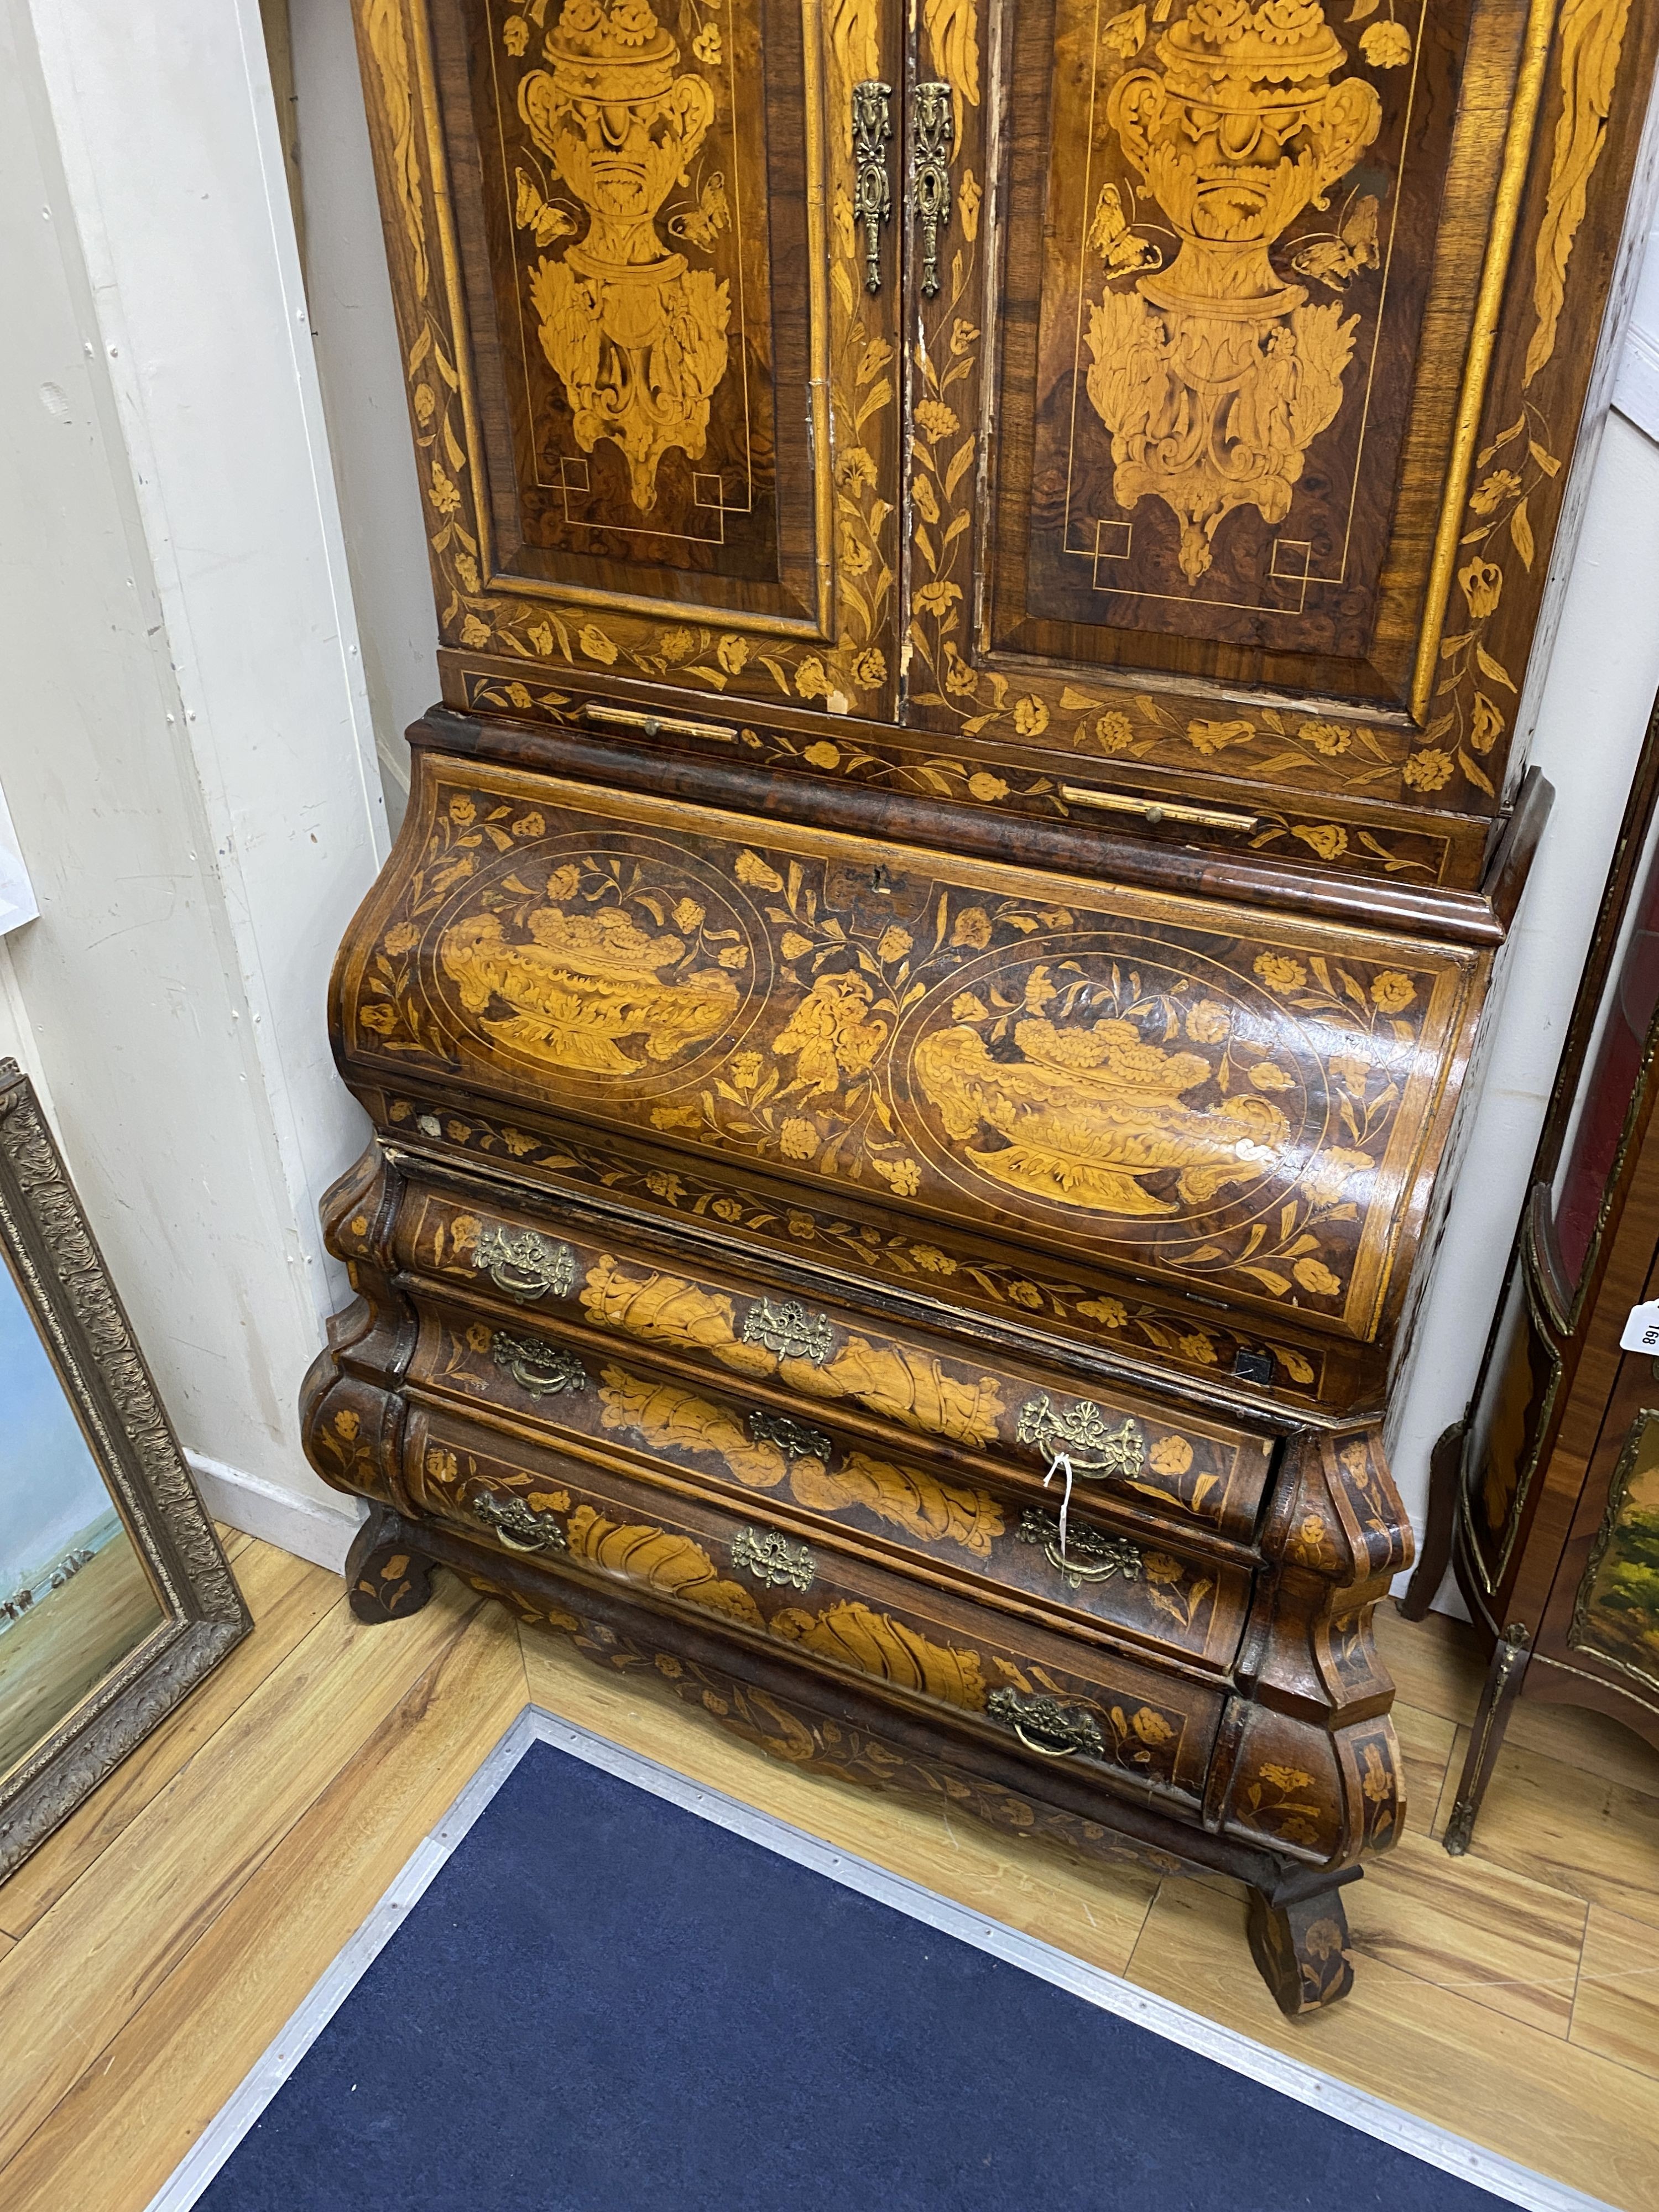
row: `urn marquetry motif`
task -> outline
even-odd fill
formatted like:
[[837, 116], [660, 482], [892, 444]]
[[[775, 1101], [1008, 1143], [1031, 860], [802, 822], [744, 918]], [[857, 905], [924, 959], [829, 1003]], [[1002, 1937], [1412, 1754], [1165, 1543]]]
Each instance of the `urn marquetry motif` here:
[[923, 1794], [1095, 1856], [1243, 1879], [1256, 1962], [1288, 2012], [1339, 1998], [1351, 1980], [1340, 1890], [1401, 1829], [1403, 1786], [1370, 1613], [1412, 1548], [1379, 1441], [1437, 1226], [1465, 1072], [1549, 799], [1513, 738], [1659, 26], [1623, 0], [1565, 0], [1547, 37], [1521, 0], [1371, 0], [1342, 11], [1311, 0], [355, 0], [440, 625], [441, 704], [412, 730], [413, 794], [398, 846], [343, 946], [331, 1006], [336, 1054], [376, 1134], [326, 1211], [359, 1296], [306, 1386], [306, 1437], [319, 1471], [375, 1506], [351, 1566], [359, 1613], [386, 1619], [423, 1601], [434, 1562], [777, 1754], [847, 1779]]

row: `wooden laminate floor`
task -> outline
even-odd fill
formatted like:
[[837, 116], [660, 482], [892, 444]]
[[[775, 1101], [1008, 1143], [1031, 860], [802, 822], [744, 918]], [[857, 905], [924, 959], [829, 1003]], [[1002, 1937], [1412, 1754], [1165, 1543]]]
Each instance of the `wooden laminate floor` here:
[[1347, 1895], [1359, 1961], [1355, 1993], [1331, 2013], [1297, 2027], [1280, 2018], [1249, 1964], [1237, 1886], [1087, 1870], [1053, 1848], [1014, 1843], [932, 1808], [821, 1781], [768, 1759], [635, 1679], [610, 1679], [442, 1577], [435, 1600], [412, 1621], [371, 1630], [352, 1622], [337, 1577], [240, 1536], [231, 1552], [258, 1626], [225, 1665], [0, 1891], [0, 2202], [11, 2212], [140, 2212], [526, 1702], [532, 1702], [1633, 2212], [1659, 2212], [1659, 1755], [1609, 1722], [1546, 1708], [1519, 1709], [1469, 1856], [1453, 1862], [1437, 1844], [1480, 1683], [1469, 1632], [1438, 1615], [1419, 1626], [1381, 1620], [1413, 1801], [1406, 1838]]

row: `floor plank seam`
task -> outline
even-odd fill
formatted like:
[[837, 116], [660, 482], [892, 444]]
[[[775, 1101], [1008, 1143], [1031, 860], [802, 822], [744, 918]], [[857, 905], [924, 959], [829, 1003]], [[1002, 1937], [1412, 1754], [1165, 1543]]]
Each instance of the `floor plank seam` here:
[[[253, 1695], [300, 1656], [313, 1638], [330, 1623], [337, 1607], [348, 1602], [343, 1589], [340, 1597], [325, 1610], [273, 1668], [252, 1685], [240, 1704], [223, 1716], [211, 1733], [204, 1738], [157, 1791], [106, 1844], [21, 1935], [0, 1926], [0, 1932], [11, 1933], [14, 1943], [21, 1948], [72, 1898], [86, 1878], [100, 1866], [106, 1851], [121, 1840], [141, 1819], [187, 1776], [204, 1753], [217, 1742], [226, 1729], [232, 1725]], [[188, 1700], [178, 1709], [180, 1717], [189, 1715]], [[50, 1836], [41, 1847], [45, 1852], [52, 1850], [52, 1839]], [[3, 1888], [0, 1888], [0, 1909], [3, 1909]], [[119, 1778], [119, 1770], [107, 1779], [112, 1782]]]
[[[1428, 1987], [1453, 1991], [1517, 1988], [1543, 1990], [1578, 1987], [1578, 1976], [1550, 1976], [1480, 1977], [1449, 1979], [1427, 1975], [1407, 1966], [1399, 1969]], [[1375, 1955], [1362, 1944], [1355, 1947], [1369, 1956]]]
[[1659, 1964], [1652, 1966], [1627, 1969], [1611, 1973], [1580, 1974], [1579, 1986], [1602, 1986], [1650, 1977], [1659, 1977]]
[[[27, 2152], [31, 2142], [49, 2124], [66, 2100], [76, 2094], [102, 2063], [112, 2065], [115, 2044], [134, 2027], [168, 1987], [174, 1976], [185, 1969], [193, 1952], [252, 1881], [258, 1880], [271, 1856], [315, 1808], [344, 1769], [344, 1764], [331, 1774], [249, 1865], [240, 1880], [219, 1894], [214, 1912], [192, 1932], [190, 1942], [179, 1951], [162, 1976], [131, 2011], [114, 2022], [108, 2035], [94, 2045], [91, 2037], [76, 2035], [91, 2051], [91, 2056], [39, 2115], [25, 2137], [0, 2167], [0, 2198], [8, 2171]], [[453, 1632], [426, 1664], [398, 1692], [389, 1710], [393, 1711], [426, 1676], [452, 1656], [455, 1645], [482, 1607], [482, 1600], [462, 1614]], [[234, 1723], [250, 1700], [245, 1699], [195, 1751], [151, 1804], [157, 1805], [206, 1749]], [[50, 1928], [54, 1913], [75, 1893], [82, 1881], [100, 1863], [101, 1853], [33, 1925], [29, 1936]], [[266, 1680], [294, 1661], [317, 1632], [331, 1619], [335, 1607], [331, 1606]], [[20, 1953], [27, 1947], [21, 1942], [16, 1948]], [[361, 1741], [353, 1747], [352, 1757], [361, 1747]]]
[[[1403, 2085], [1417, 2076], [1408, 2061], [1416, 2051], [1425, 2102], [1450, 2115], [1429, 2124], [1468, 2129], [1471, 2124], [1458, 2095], [1441, 2095], [1430, 2077], [1430, 2063], [1444, 2063], [1455, 2046], [1468, 2049], [1480, 2076], [1506, 2081], [1513, 2094], [1497, 2100], [1528, 2142], [1540, 2135], [1554, 2154], [1547, 2159], [1632, 2212], [1659, 2212], [1659, 2199], [1648, 2147], [1659, 2135], [1659, 2049], [1645, 2064], [1653, 2039], [1644, 2026], [1659, 1978], [1659, 1962], [1595, 1972], [1589, 1966], [1591, 1911], [1633, 1921], [1630, 1933], [1598, 1927], [1601, 1954], [1659, 1960], [1659, 1927], [1628, 1910], [1631, 1897], [1650, 1905], [1656, 1884], [1638, 1885], [1645, 1844], [1643, 1825], [1659, 1818], [1659, 1790], [1603, 1772], [1601, 1765], [1582, 1766], [1552, 1749], [1531, 1749], [1513, 1746], [1528, 1765], [1510, 1773], [1511, 1803], [1491, 1808], [1487, 1823], [1493, 1849], [1500, 1854], [1513, 1837], [1519, 1855], [1515, 1863], [1482, 1852], [1455, 1863], [1437, 1850], [1383, 1860], [1374, 1871], [1382, 1878], [1366, 1887], [1384, 1920], [1395, 1914], [1410, 1930], [1413, 1917], [1427, 1913], [1430, 1929], [1450, 1923], [1455, 1931], [1451, 1942], [1400, 1943], [1419, 1955], [1410, 1966], [1389, 1955], [1389, 1937], [1355, 1942], [1378, 1993], [1376, 2009], [1352, 2021], [1362, 2037], [1356, 2053], [1371, 2057], [1337, 2075], [1354, 2082], [1400, 2080], [1393, 2096], [1404, 2111], [1419, 2102]], [[61, 2093], [52, 2098], [50, 2069], [42, 2074], [36, 2090], [52, 2100], [36, 2113], [27, 2098], [13, 2105], [11, 2125], [28, 2128], [0, 2168], [0, 2203], [13, 2203], [16, 2212], [54, 2212], [62, 2197], [42, 2178], [62, 2166], [55, 2141], [98, 2124], [113, 2094], [105, 2082], [130, 2070], [125, 2051], [143, 2051], [165, 2014], [155, 2008], [164, 1996], [175, 2008], [189, 2001], [193, 1984], [173, 1976], [218, 1972], [200, 1945], [219, 1930], [219, 1949], [229, 1954], [222, 1917], [243, 1910], [246, 1899], [282, 1891], [274, 1862], [338, 1782], [375, 1735], [374, 1727], [339, 1755], [317, 1795], [275, 1834], [225, 1897], [216, 1895], [217, 1846], [209, 1835], [193, 1896], [209, 1892], [210, 1914], [143, 2000], [105, 2035], [94, 2016], [89, 2034], [67, 2018], [59, 2028], [64, 2065], [79, 2048], [87, 2055]], [[964, 1886], [975, 1899], [962, 1911], [1060, 1929], [1060, 1944], [1066, 1956], [1078, 1956], [1070, 1930], [1097, 1948], [1105, 1971], [1158, 1994], [1170, 1982], [1167, 1948], [1177, 1894], [1192, 1893], [1192, 1884], [1157, 1881], [1138, 1910], [1107, 1881], [1107, 1917], [1099, 1919], [1077, 1892], [1077, 1882], [1044, 1876], [1040, 1863], [1053, 1856], [1047, 1850], [999, 1851], [993, 1863], [970, 1845], [977, 1824], [954, 1822], [943, 1803], [938, 1808], [952, 1858], [939, 1863], [937, 1826], [921, 1832], [927, 1808], [882, 1791], [888, 1812], [876, 1817], [863, 1848], [878, 1864], [890, 1849], [900, 1854], [895, 1863], [934, 1867], [929, 1886], [946, 1867], [963, 1866]], [[236, 1704], [211, 1721], [210, 1731], [119, 1827], [105, 1838], [92, 1823], [79, 1846], [94, 1853], [19, 1938], [0, 1919], [0, 1969], [15, 1974], [12, 1956], [49, 1923], [62, 1943], [74, 1945], [77, 1929], [94, 1929], [106, 1915], [94, 1892], [86, 1916], [64, 1916], [70, 1899], [86, 1900], [85, 1878], [97, 1869], [107, 1882], [132, 1883], [139, 1852], [131, 1850], [112, 1863], [110, 1854], [193, 1770], [204, 1753], [219, 1747], [224, 1771], [212, 1771], [197, 1792], [198, 1811], [209, 1814], [220, 1790], [234, 1796], [259, 1762], [258, 1729], [244, 1729], [246, 1741], [226, 1748], [225, 1734], [285, 1668], [300, 1662], [314, 1634], [339, 1626], [334, 1607], [347, 1601], [343, 1585], [331, 1577], [336, 1592], [308, 1628], [256, 1678], [236, 1686]], [[1488, 1930], [1466, 1914], [1469, 1890], [1488, 1908], [1496, 1884], [1529, 1885], [1533, 1900], [1520, 1919], [1577, 1924], [1577, 1956], [1570, 1975], [1564, 1968], [1571, 1938], [1564, 1939], [1552, 1972], [1435, 1978], [1423, 1969], [1422, 1958], [1442, 1959], [1501, 1947], [1510, 1920]], [[720, 1790], [720, 1784], [703, 1781], [702, 1715], [685, 1715], [617, 1679], [594, 1677], [600, 1733], [627, 1743], [634, 1729], [659, 1741], [667, 1721], [690, 1723], [696, 1734], [669, 1732], [669, 1751], [655, 1751], [656, 1760], [696, 1788]], [[1437, 1845], [1443, 1814], [1449, 1812], [1468, 1739], [1468, 1721], [1437, 1710], [1441, 1701], [1395, 1705], [1402, 1725], [1414, 1715], [1434, 1723], [1419, 1731], [1431, 1741], [1445, 1728], [1452, 1733], [1449, 1752], [1408, 1753], [1414, 1784], [1412, 1799], [1428, 1811], [1428, 1832], [1414, 1823], [1407, 1835]], [[506, 1687], [528, 1707], [538, 1707], [536, 1668], [566, 1656], [556, 1640], [514, 1621], [517, 1670]], [[454, 1615], [427, 1662], [388, 1699], [388, 1715], [455, 1657], [483, 1607], [479, 1601], [460, 1613], [448, 1600], [441, 1610]], [[737, 1797], [763, 1812], [775, 1765], [759, 1753], [746, 1753], [735, 1788]], [[846, 1808], [848, 1794], [836, 1784], [813, 1780], [814, 1799], [832, 1833], [858, 1833], [857, 1814]], [[206, 2124], [185, 2083], [178, 2103], [167, 2095], [166, 2124], [174, 2141], [189, 2144]], [[1583, 1815], [1538, 1836], [1535, 1801], [1553, 1787], [1572, 1792], [1569, 1802]], [[1600, 1868], [1604, 1849], [1623, 1870], [1622, 1878], [1605, 1885], [1619, 1901], [1609, 1905], [1573, 1883], [1596, 1881], [1583, 1870]], [[170, 1945], [158, 1942], [138, 1960], [125, 1990], [116, 1985], [116, 2000], [122, 2002], [167, 1955]], [[1206, 1978], [1195, 2002], [1200, 2014], [1224, 2017], [1229, 2010], [1226, 1995]], [[238, 2035], [264, 2026], [257, 2002], [232, 2004]], [[1458, 1655], [1430, 1641], [1413, 1656], [1444, 1670], [1451, 1668]], [[80, 1943], [78, 1959], [82, 1973], [96, 1978], [100, 1964], [96, 1944]], [[1504, 1996], [1510, 1991], [1538, 1993], [1539, 2005], [1510, 2008]], [[1553, 2016], [1565, 1997], [1565, 2024], [1558, 2027], [1535, 2017], [1548, 2002]], [[101, 2198], [88, 2212], [133, 2212], [131, 2203]], [[277, 1648], [298, 1620], [290, 1613], [272, 1622]], [[343, 1656], [354, 1658], [361, 1646], [350, 1626], [341, 1638]], [[355, 1729], [359, 1706], [354, 1700], [337, 1734], [343, 1739]], [[1564, 1869], [1549, 1856], [1553, 1848], [1573, 1856], [1578, 1863]], [[708, 1723], [706, 1737], [730, 1752], [733, 1747]], [[256, 1635], [280, 1609], [274, 1604], [256, 1618]], [[1346, 2045], [1340, 2040], [1325, 2045], [1332, 2065]], [[1528, 2094], [1541, 2099], [1539, 2119], [1532, 2122]], [[836, 1844], [825, 1837], [825, 1848], [859, 1853], [860, 1846]], [[1390, 2052], [1399, 2053], [1402, 2065], [1375, 2063]], [[1295, 2039], [1312, 2055], [1320, 2039]], [[1060, 1861], [1075, 1877], [1078, 1867], [1062, 1852]], [[63, 2107], [78, 2096], [86, 2111]], [[165, 2092], [169, 2077], [164, 2069], [155, 2076]], [[380, 1638], [387, 1632], [368, 1628], [363, 1638]], [[1370, 2048], [1378, 2033], [1385, 2039], [1381, 2051]], [[47, 1958], [44, 1940], [31, 1956]], [[1573, 2057], [1557, 2057], [1565, 2039]], [[1600, 1755], [1594, 1741], [1586, 1748], [1593, 1759]], [[1557, 2111], [1565, 2097], [1572, 2112]], [[62, 1871], [75, 1864], [71, 1851]]]
[[[251, 1884], [263, 1877], [271, 1860], [300, 1826], [312, 1816], [376, 1731], [430, 1677], [449, 1663], [467, 1632], [484, 1607], [482, 1600], [461, 1614], [452, 1634], [396, 1694], [381, 1719], [357, 1743], [317, 1792], [271, 1841], [242, 1880], [222, 1896], [216, 1910], [134, 2009], [124, 2017], [37, 2119], [11, 2155], [0, 2166], [0, 2203], [10, 2203], [6, 2181], [68, 2100], [78, 2095], [100, 2068], [106, 2073], [115, 2065], [115, 2046], [125, 2036], [143, 2033], [145, 2016], [171, 1993], [176, 1976], [189, 1972], [193, 1954]], [[204, 2123], [188, 2117], [183, 2124], [191, 2140], [203, 2133]], [[200, 1748], [205, 1749], [243, 1709], [239, 1705]], [[307, 1635], [281, 1663], [286, 1665], [308, 1639]], [[21, 2197], [16, 2212], [33, 2212]], [[320, 1627], [335, 1609], [331, 1606], [317, 1625]], [[49, 1912], [35, 1925], [43, 1926], [50, 1917]]]

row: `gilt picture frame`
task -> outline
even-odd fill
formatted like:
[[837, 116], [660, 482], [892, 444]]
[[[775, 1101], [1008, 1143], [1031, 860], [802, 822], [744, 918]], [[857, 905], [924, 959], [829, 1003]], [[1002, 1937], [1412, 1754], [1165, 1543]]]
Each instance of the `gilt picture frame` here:
[[27, 1075], [12, 1060], [0, 1060], [0, 1559], [7, 1568], [0, 1608], [0, 1882], [74, 1811], [248, 1632], [252, 1625]]

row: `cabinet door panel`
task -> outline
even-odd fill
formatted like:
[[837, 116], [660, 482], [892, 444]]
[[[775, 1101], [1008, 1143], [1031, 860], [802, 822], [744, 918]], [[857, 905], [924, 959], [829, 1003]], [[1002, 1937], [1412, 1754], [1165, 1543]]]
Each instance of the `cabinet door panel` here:
[[[1413, 611], [1386, 592], [1398, 483], [1450, 141], [1464, 28], [1458, 14], [1409, 0], [1358, 33], [1339, 39], [1316, 6], [1282, 10], [1296, 97], [1267, 69], [1275, 58], [1261, 28], [1220, 35], [1231, 11], [1194, 6], [1139, 43], [1088, 0], [1059, 0], [1051, 48], [1038, 43], [1026, 12], [1015, 35], [1017, 101], [1046, 70], [1049, 126], [1041, 258], [1010, 252], [1008, 290], [1036, 348], [1009, 346], [1003, 389], [1032, 415], [1030, 477], [1010, 471], [1001, 486], [997, 641], [1073, 658], [1273, 683], [1398, 702], [1410, 672]], [[1423, 517], [1414, 514], [1403, 558], [1422, 597]], [[1015, 208], [1010, 243], [1023, 242], [1035, 208]]]
[[[1419, 855], [1393, 852], [1393, 825], [1351, 812], [1385, 805], [1479, 813], [1496, 807], [1639, 124], [1650, 25], [1621, 0], [1545, 10], [1520, 0], [1381, 0], [1355, 8], [1305, 1], [933, 0], [921, 9], [919, 62], [953, 86], [954, 220], [912, 362], [911, 720], [972, 746], [1140, 792], [1255, 785], [1260, 837], [1289, 857], [1300, 836], [1322, 860], [1379, 851], [1413, 876]], [[1341, 823], [1304, 830], [1267, 817], [1261, 786], [1325, 795]]]
[[544, 706], [560, 670], [617, 668], [701, 689], [881, 712], [890, 707], [898, 248], [895, 225], [878, 223], [878, 291], [866, 289], [867, 257], [854, 223], [854, 85], [900, 62], [889, 0], [848, 0], [825, 17], [793, 0], [359, 0], [360, 31], [445, 645], [474, 657], [459, 687], [463, 704]]
[[[478, 158], [477, 210], [464, 204], [464, 238], [476, 214], [493, 290], [494, 319], [475, 313], [475, 351], [507, 434], [491, 485], [499, 563], [526, 579], [600, 584], [723, 605], [767, 605], [805, 618], [811, 599], [810, 470], [804, 414], [780, 423], [777, 404], [806, 382], [809, 306], [805, 281], [804, 65], [798, 21], [762, 46], [763, 7], [690, 15], [689, 40], [660, 26], [638, 46], [573, 29], [568, 9], [544, 37], [506, 0], [484, 0], [468, 13], [470, 95]], [[767, 87], [763, 99], [739, 100], [740, 74]]]

